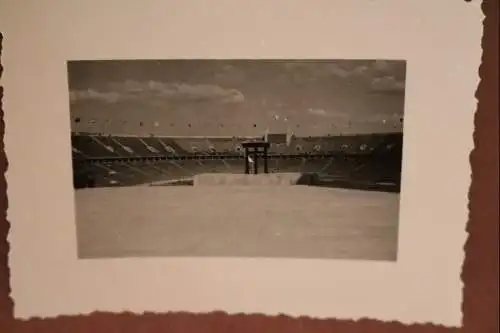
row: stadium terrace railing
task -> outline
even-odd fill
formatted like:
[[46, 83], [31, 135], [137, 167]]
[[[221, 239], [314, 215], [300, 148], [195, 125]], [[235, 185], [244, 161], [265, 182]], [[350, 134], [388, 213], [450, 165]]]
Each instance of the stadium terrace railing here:
[[[166, 155], [144, 156], [129, 156], [125, 157], [121, 156], [99, 157], [83, 158], [76, 161], [79, 163], [87, 164], [102, 163], [116, 163], [139, 162], [169, 161], [186, 160], [237, 160], [245, 158], [244, 154], [192, 154], [190, 155]], [[280, 160], [287, 159], [319, 159], [342, 158], [357, 158], [370, 157], [390, 152], [374, 153], [375, 152], [366, 153], [334, 152], [332, 153], [308, 153], [286, 154], [269, 154], [268, 156], [269, 160], [276, 159]]]

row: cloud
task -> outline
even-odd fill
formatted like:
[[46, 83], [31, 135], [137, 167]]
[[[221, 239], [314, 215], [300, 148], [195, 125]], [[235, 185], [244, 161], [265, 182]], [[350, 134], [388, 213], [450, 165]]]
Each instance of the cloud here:
[[373, 70], [377, 71], [386, 72], [390, 71], [392, 68], [391, 69], [391, 64], [386, 60], [375, 60], [372, 65]]
[[123, 82], [115, 82], [107, 84], [105, 88], [100, 90], [91, 89], [83, 90], [75, 90], [70, 92], [70, 99], [73, 103], [87, 100], [98, 101], [106, 103], [115, 103], [123, 101], [142, 101], [154, 103], [173, 101], [211, 101], [223, 103], [238, 103], [244, 101], [244, 95], [239, 91], [235, 89], [228, 89], [215, 85], [205, 84], [167, 83], [155, 81], [135, 81], [130, 80]]
[[299, 73], [308, 75], [315, 78], [321, 78], [333, 76], [343, 79], [355, 80], [359, 82], [364, 82], [369, 85], [370, 89], [377, 92], [387, 91], [396, 92], [400, 92], [404, 91], [405, 71], [406, 66], [404, 61], [383, 60], [339, 60], [335, 61], [295, 61], [285, 62], [283, 65], [286, 70], [293, 73]]
[[70, 101], [75, 102], [79, 100], [96, 100], [101, 101], [107, 103], [116, 103], [120, 99], [120, 95], [115, 92], [99, 92], [95, 90], [91, 89], [85, 90], [70, 91]]
[[344, 78], [349, 77], [352, 73], [341, 65], [341, 64], [333, 62], [302, 61], [294, 61], [290, 62], [285, 62], [283, 65], [286, 70], [291, 71], [298, 71], [303, 72], [316, 77], [323, 77], [333, 75], [338, 76]]
[[353, 75], [362, 75], [368, 73], [370, 69], [370, 66], [364, 65], [359, 65], [361, 66], [356, 66], [353, 70]]
[[328, 116], [328, 113], [323, 109], [314, 108], [310, 108], [309, 110], [308, 108], [308, 112], [313, 115], [318, 116]]
[[371, 91], [379, 93], [403, 93], [405, 90], [405, 82], [398, 80], [393, 76], [386, 76], [384, 77], [377, 77], [372, 80], [371, 85]]

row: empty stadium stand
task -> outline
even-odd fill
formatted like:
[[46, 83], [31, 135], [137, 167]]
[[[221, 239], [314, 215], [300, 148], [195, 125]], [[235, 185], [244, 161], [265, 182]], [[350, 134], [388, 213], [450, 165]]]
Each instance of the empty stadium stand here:
[[210, 151], [211, 153], [222, 154], [230, 154], [239, 153], [236, 148], [237, 148], [237, 145], [242, 141], [237, 138], [233, 137], [230, 137], [226, 138], [208, 138], [207, 141], [209, 142], [210, 146]]
[[113, 156], [119, 156], [113, 147], [107, 146], [101, 142], [98, 138], [98, 136], [80, 134], [82, 135], [72, 135], [72, 146], [74, 151], [78, 151], [80, 154], [86, 158], [106, 157]]
[[[73, 133], [71, 137], [75, 188], [90, 187], [132, 186], [162, 181], [185, 179], [203, 173], [244, 173], [244, 157], [242, 153], [241, 144], [249, 138], [223, 137], [198, 138], [194, 137], [174, 137], [107, 135], [80, 133]], [[270, 142], [269, 161], [269, 173], [301, 172], [318, 174], [320, 178], [353, 181], [400, 183], [402, 148], [402, 133], [386, 134], [302, 137], [279, 135], [267, 135]]]

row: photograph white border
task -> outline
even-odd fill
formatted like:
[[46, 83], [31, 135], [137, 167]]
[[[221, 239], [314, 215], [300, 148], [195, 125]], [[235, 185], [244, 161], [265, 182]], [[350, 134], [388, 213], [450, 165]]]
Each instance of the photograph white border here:
[[[280, 314], [326, 318], [352, 319], [369, 318], [406, 323], [430, 323], [461, 326], [462, 282], [460, 278], [468, 214], [468, 193], [471, 175], [469, 155], [473, 147], [473, 118], [477, 103], [474, 95], [479, 79], [483, 14], [479, 2], [421, 0], [417, 1], [383, 0], [245, 1], [161, 0], [133, 1], [105, 0], [26, 1], [4, 0], [0, 6], [0, 29], [4, 34], [2, 61], [5, 68], [1, 84], [5, 87], [4, 104], [6, 129], [5, 148], [9, 164], [7, 175], [9, 201], [11, 294], [16, 318], [43, 317], [89, 313], [95, 311], [167, 312], [172, 311]], [[402, 59], [407, 60], [403, 163], [398, 258], [397, 263], [338, 260], [209, 258], [170, 258], [78, 260], [77, 255], [71, 161], [69, 103], [66, 61], [97, 59], [170, 59], [175, 58], [221, 58]]]

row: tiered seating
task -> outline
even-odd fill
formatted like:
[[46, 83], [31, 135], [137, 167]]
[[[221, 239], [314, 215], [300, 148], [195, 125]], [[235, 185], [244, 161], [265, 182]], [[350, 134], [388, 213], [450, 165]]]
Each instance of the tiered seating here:
[[106, 147], [107, 150], [112, 151], [117, 155], [120, 156], [130, 156], [131, 154], [130, 152], [126, 151], [114, 137], [110, 136], [101, 136], [93, 138], [97, 141], [102, 145]]
[[324, 140], [323, 139], [323, 143], [328, 149], [332, 148], [334, 153], [341, 153], [352, 154], [360, 152], [360, 148], [363, 149], [367, 147], [361, 146], [365, 141], [361, 136], [341, 136], [339, 137], [330, 137]]
[[244, 150], [242, 146], [242, 144], [245, 140], [240, 139], [236, 139], [233, 148], [233, 152], [238, 155], [240, 155], [244, 154]]
[[155, 163], [148, 161], [135, 161], [127, 163], [128, 166], [136, 172], [142, 175], [142, 178], [149, 182], [153, 181], [167, 177], [166, 171]]
[[153, 163], [163, 170], [167, 174], [168, 174], [169, 179], [182, 179], [187, 177], [191, 177], [193, 176], [193, 172], [189, 170], [189, 165], [186, 166], [186, 165], [182, 163], [184, 161], [158, 161]]
[[299, 143], [297, 143], [301, 146], [301, 150], [303, 153], [312, 154], [320, 153], [321, 151], [322, 137], [304, 137], [306, 138], [301, 138]]
[[403, 142], [403, 138], [402, 134], [391, 134], [387, 135], [376, 137], [377, 141], [377, 145], [374, 144], [374, 152], [386, 154], [387, 153], [392, 153], [401, 154]]
[[325, 168], [326, 165], [328, 161], [328, 159], [306, 159], [302, 164], [300, 168], [300, 172], [307, 173], [318, 173]]
[[200, 163], [204, 169], [203, 173], [224, 173], [229, 172], [228, 167], [220, 160], [201, 160]]
[[72, 147], [72, 157], [73, 161], [78, 161], [86, 159], [86, 156], [76, 148], [74, 147]]
[[[399, 183], [401, 170], [402, 134], [392, 134], [327, 137], [292, 138], [290, 145], [271, 145], [269, 163], [269, 172], [293, 172], [318, 173], [325, 177], [376, 182], [388, 182]], [[180, 157], [196, 153], [215, 155], [233, 152], [237, 155], [242, 154], [241, 144], [246, 139], [240, 138], [190, 138], [182, 139], [150, 137], [98, 136], [83, 134], [72, 134], [72, 154], [75, 165], [80, 161], [90, 158], [123, 157], [134, 156], [133, 157], [167, 155]], [[151, 161], [126, 162], [88, 165], [81, 168], [75, 166], [75, 182], [78, 186], [89, 181], [87, 175], [92, 175], [94, 186], [128, 186], [153, 182], [160, 180], [171, 180], [189, 177], [202, 173], [216, 173], [221, 172], [244, 173], [244, 160], [231, 158], [222, 160], [218, 159]], [[314, 159], [306, 157], [288, 158], [273, 158], [272, 155], [305, 153], [309, 155], [345, 152], [346, 156], [342, 154], [329, 158], [318, 158]], [[261, 159], [258, 167], [262, 170], [263, 164]]]
[[357, 152], [361, 154], [373, 154], [373, 153], [377, 148], [379, 146], [383, 143], [383, 136], [375, 135], [365, 135], [359, 137], [359, 141], [360, 141], [357, 148]]
[[74, 182], [75, 188], [90, 187], [104, 187], [137, 185], [143, 182], [143, 177], [140, 176], [124, 166], [119, 164], [108, 165], [98, 164], [88, 165], [80, 168], [76, 168], [74, 175]]
[[333, 157], [326, 160], [324, 166], [317, 172], [321, 175], [327, 178], [340, 179], [350, 179], [353, 172], [356, 172], [356, 170], [364, 168], [364, 165], [353, 159], [342, 157]]
[[[83, 188], [88, 187], [94, 186], [97, 182], [94, 176], [92, 175], [97, 174], [92, 167], [78, 163], [73, 159], [73, 184], [75, 189]], [[102, 177], [99, 177], [99, 182], [101, 182]], [[106, 183], [105, 179], [103, 183]]]
[[326, 136], [328, 137], [323, 137], [321, 143], [321, 150], [322, 152], [327, 154], [336, 152], [339, 150], [340, 146], [339, 140], [335, 137], [334, 137]]
[[244, 160], [242, 159], [228, 159], [224, 161], [224, 163], [227, 168], [227, 172], [230, 173], [235, 173], [239, 174], [244, 173]]
[[402, 134], [394, 133], [396, 134], [381, 134], [359, 135], [340, 136], [330, 137], [324, 137], [321, 141], [322, 151], [329, 152], [343, 152], [351, 154], [372, 154], [375, 152], [385, 152], [391, 149], [401, 149], [402, 145]]
[[191, 154], [208, 154], [212, 152], [212, 148], [208, 140], [203, 138], [180, 138], [175, 140], [178, 145], [185, 151], [186, 151]]
[[290, 140], [289, 145], [285, 147], [285, 154], [298, 154], [302, 153], [302, 148], [301, 143], [302, 143], [301, 139], [296, 137], [292, 137]]
[[156, 156], [162, 154], [153, 147], [150, 147], [142, 141], [142, 138], [138, 137], [130, 137], [118, 136], [114, 138], [119, 144], [123, 150], [127, 151], [130, 155], [137, 156]]
[[154, 152], [158, 152], [155, 154], [162, 155], [175, 155], [175, 150], [173, 147], [169, 147], [156, 137], [152, 136], [147, 137], [141, 138], [141, 142], [146, 146], [148, 150]]
[[218, 138], [211, 138], [207, 139], [211, 153], [220, 154], [226, 154], [237, 153], [235, 150], [235, 146], [240, 142], [235, 138], [227, 138], [222, 137]]
[[177, 160], [172, 162], [173, 163], [175, 162], [176, 165], [184, 171], [187, 175], [192, 176], [197, 175], [195, 174], [205, 173], [206, 171], [205, 167], [204, 166], [201, 162], [202, 161], [192, 160]]
[[187, 151], [180, 146], [174, 139], [157, 137], [153, 139], [155, 139], [159, 142], [157, 143], [162, 146], [167, 155], [171, 155], [173, 156], [178, 155], [180, 156], [189, 154], [188, 153], [188, 151]]
[[376, 182], [387, 182], [391, 183], [400, 184], [401, 178], [402, 161], [401, 160], [397, 153], [395, 153], [388, 156], [374, 156], [369, 169], [367, 167], [366, 174], [369, 170], [369, 176]]
[[201, 172], [195, 166], [196, 161], [184, 161], [184, 169], [173, 163], [165, 161], [159, 162], [135, 162], [125, 163], [99, 164], [89, 165], [84, 168], [80, 168], [79, 172], [75, 174], [85, 181], [85, 177], [90, 176], [93, 180], [93, 187], [128, 186], [153, 183], [157, 181], [182, 179]]
[[280, 169], [280, 163], [279, 159], [271, 158], [272, 159], [268, 159], [268, 167], [269, 173], [277, 173], [281, 172]]
[[99, 142], [96, 137], [88, 135], [72, 135], [71, 139], [72, 143], [72, 147], [77, 151], [89, 158], [94, 158], [114, 156], [119, 156], [113, 149], [109, 149], [104, 145]]
[[271, 155], [276, 154], [280, 155], [281, 154], [286, 154], [288, 150], [288, 146], [285, 144], [281, 143], [281, 144], [272, 143], [270, 144], [269, 153]]
[[322, 148], [322, 138], [314, 137], [309, 137], [305, 138], [299, 137], [293, 137], [290, 142], [290, 145], [285, 148], [284, 153], [291, 154], [313, 154], [320, 153]]
[[300, 169], [303, 164], [305, 160], [306, 159], [300, 158], [288, 158], [284, 159], [280, 159], [277, 163], [276, 161], [278, 169], [276, 169], [276, 172], [286, 173], [287, 172], [300, 172]]
[[352, 145], [354, 149], [353, 153], [362, 154], [372, 154], [377, 148], [377, 147], [381, 145], [386, 138], [386, 136], [376, 135], [364, 135], [360, 136], [352, 136]]
[[109, 171], [108, 178], [116, 182], [122, 186], [127, 186], [136, 185], [148, 182], [150, 178], [150, 176], [137, 166], [133, 166], [128, 163], [115, 163], [111, 164], [104, 165]]
[[397, 183], [399, 183], [401, 168], [401, 160], [396, 158], [379, 158], [369, 155], [360, 155], [352, 157], [333, 157], [328, 160], [326, 166], [319, 172], [322, 176], [330, 178], [361, 181], [365, 181], [374, 183], [382, 181]]

